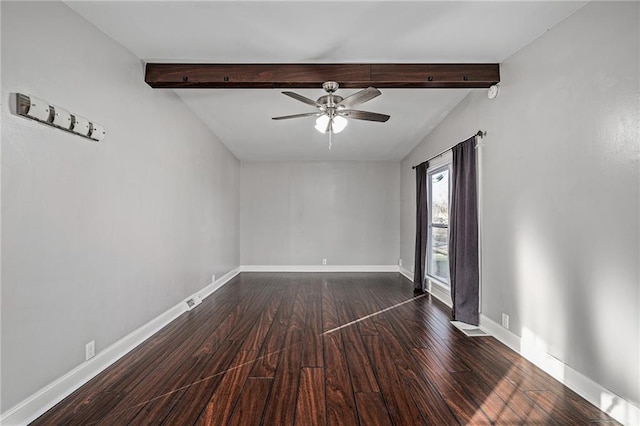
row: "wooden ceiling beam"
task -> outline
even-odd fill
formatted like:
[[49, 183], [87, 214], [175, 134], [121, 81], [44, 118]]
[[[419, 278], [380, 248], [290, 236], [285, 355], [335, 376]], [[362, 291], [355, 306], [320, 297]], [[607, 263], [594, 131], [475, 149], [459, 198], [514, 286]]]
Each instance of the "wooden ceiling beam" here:
[[499, 64], [194, 64], [146, 63], [145, 82], [154, 88], [296, 88], [318, 88], [326, 81], [336, 81], [344, 88], [364, 88], [370, 86], [381, 88], [487, 88], [499, 82], [500, 78]]

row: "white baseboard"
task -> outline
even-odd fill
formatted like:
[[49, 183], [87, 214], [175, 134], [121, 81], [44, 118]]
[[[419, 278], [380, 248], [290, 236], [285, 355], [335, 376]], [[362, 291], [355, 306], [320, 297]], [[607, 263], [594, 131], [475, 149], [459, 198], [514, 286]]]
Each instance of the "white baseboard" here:
[[540, 348], [535, 347], [534, 339], [521, 338], [484, 315], [480, 315], [480, 327], [510, 348], [521, 355], [571, 389], [589, 402], [625, 425], [640, 425], [640, 408], [578, 372], [560, 360], [554, 357]]
[[[451, 294], [446, 291], [435, 284], [432, 284], [431, 281], [427, 280], [427, 286], [426, 290], [434, 297], [449, 307], [453, 307], [453, 303], [451, 299]], [[400, 267], [399, 272], [403, 275], [410, 281], [413, 282], [413, 272], [401, 266]]]
[[450, 293], [436, 284], [432, 283], [431, 281], [427, 280], [427, 291], [436, 298], [442, 302], [451, 309], [453, 305]]
[[[428, 285], [426, 290], [433, 296], [442, 302], [449, 307], [452, 307], [452, 301], [450, 293], [449, 293], [443, 289], [427, 280]], [[403, 267], [399, 267], [399, 272], [413, 283], [413, 272]]]
[[197, 294], [201, 299], [204, 299], [210, 295], [229, 281], [241, 272], [241, 268], [237, 267], [216, 280], [214, 275], [212, 278], [212, 283], [200, 290]]
[[[181, 315], [186, 311], [186, 305], [182, 301], [97, 354], [95, 357], [83, 363], [10, 409], [0, 415], [0, 424], [5, 426], [24, 425], [30, 423], [87, 382]], [[240, 272], [240, 268], [236, 268], [217, 280], [212, 276], [212, 283], [201, 290], [196, 294], [203, 299], [225, 284]]]
[[398, 272], [399, 270], [397, 265], [244, 265], [240, 267], [242, 272]]
[[413, 282], [413, 272], [401, 266], [400, 268], [399, 266], [399, 272], [408, 279], [412, 282]]

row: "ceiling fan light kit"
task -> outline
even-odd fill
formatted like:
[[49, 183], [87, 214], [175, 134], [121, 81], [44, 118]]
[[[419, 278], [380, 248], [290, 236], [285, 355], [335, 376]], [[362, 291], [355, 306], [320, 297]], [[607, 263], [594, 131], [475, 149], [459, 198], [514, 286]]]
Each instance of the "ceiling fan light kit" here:
[[[331, 131], [336, 134], [342, 132], [347, 125], [348, 124], [348, 120], [341, 116], [337, 115], [333, 117], [331, 125]], [[328, 115], [323, 114], [316, 119], [315, 129], [322, 133], [326, 133], [329, 123], [330, 119]]]
[[310, 106], [317, 108], [318, 112], [306, 113], [277, 117], [273, 117], [274, 120], [308, 117], [312, 116], [316, 117], [315, 128], [322, 133], [329, 133], [331, 146], [331, 134], [335, 133], [339, 133], [344, 130], [348, 123], [347, 118], [379, 122], [386, 122], [390, 117], [389, 115], [350, 109], [381, 95], [380, 91], [373, 87], [369, 87], [353, 94], [345, 98], [335, 94], [340, 85], [336, 82], [332, 81], [326, 81], [322, 87], [328, 94], [320, 97], [315, 101], [293, 92], [286, 91], [282, 93]]

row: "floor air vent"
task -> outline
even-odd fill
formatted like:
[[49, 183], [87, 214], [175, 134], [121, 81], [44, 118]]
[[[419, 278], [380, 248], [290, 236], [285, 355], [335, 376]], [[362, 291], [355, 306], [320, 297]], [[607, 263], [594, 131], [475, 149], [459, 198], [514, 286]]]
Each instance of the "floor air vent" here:
[[474, 337], [491, 336], [483, 330], [476, 326], [468, 324], [463, 322], [457, 321], [451, 321], [452, 326], [453, 325], [461, 331], [468, 337]]
[[202, 301], [198, 295], [193, 295], [185, 300], [186, 309], [189, 311], [196, 307], [198, 305], [202, 303]]

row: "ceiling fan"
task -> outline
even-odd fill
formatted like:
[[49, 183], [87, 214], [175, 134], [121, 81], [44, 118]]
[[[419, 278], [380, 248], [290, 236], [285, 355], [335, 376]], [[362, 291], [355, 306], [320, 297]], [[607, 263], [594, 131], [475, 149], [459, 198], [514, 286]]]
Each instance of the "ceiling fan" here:
[[277, 117], [273, 117], [274, 120], [281, 120], [294, 118], [311, 117], [317, 117], [315, 128], [322, 133], [339, 133], [347, 126], [347, 118], [380, 122], [385, 122], [391, 117], [388, 115], [352, 109], [354, 107], [381, 95], [380, 91], [373, 87], [369, 87], [353, 94], [345, 98], [335, 94], [339, 86], [338, 82], [328, 81], [322, 84], [322, 88], [328, 93], [319, 98], [315, 101], [296, 93], [287, 91], [281, 93], [299, 101], [311, 106], [315, 107], [319, 110], [314, 112], [283, 116]]

